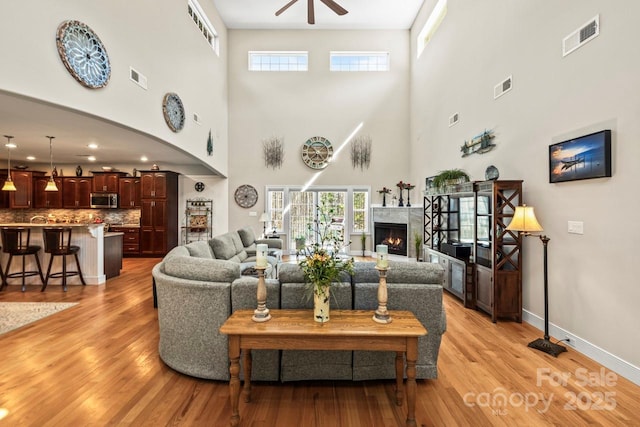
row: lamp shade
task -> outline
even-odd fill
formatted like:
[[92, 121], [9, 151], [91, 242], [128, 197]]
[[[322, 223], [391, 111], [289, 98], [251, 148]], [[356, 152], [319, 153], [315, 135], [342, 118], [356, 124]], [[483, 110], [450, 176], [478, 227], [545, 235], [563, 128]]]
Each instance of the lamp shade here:
[[268, 217], [267, 213], [266, 212], [262, 214], [261, 215], [259, 219], [259, 222], [267, 222], [269, 220]]
[[10, 176], [9, 176], [5, 182], [1, 190], [2, 191], [17, 191], [17, 190]]
[[534, 211], [534, 207], [523, 205], [521, 206], [517, 206], [513, 217], [506, 229], [511, 231], [530, 232], [540, 232], [544, 230], [537, 220]]

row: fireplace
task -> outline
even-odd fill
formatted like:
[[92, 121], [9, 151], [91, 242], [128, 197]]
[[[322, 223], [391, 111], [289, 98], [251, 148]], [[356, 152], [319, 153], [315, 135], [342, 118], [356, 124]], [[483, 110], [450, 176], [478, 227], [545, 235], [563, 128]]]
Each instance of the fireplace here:
[[388, 223], [376, 222], [374, 225], [374, 232], [375, 246], [380, 244], [388, 246], [388, 253], [398, 255], [407, 256], [407, 224]]

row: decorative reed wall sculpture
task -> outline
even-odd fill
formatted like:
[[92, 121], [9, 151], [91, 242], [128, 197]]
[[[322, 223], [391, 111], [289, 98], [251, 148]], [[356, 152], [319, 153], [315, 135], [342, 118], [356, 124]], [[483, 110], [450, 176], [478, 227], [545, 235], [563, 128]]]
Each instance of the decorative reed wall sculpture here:
[[283, 137], [273, 137], [266, 138], [262, 140], [265, 166], [273, 168], [273, 169], [281, 167], [283, 162], [284, 156], [284, 150]]
[[371, 156], [372, 138], [368, 135], [362, 135], [354, 138], [351, 144], [351, 160], [353, 168], [355, 169], [359, 166], [362, 171], [366, 166], [367, 170], [370, 166]]

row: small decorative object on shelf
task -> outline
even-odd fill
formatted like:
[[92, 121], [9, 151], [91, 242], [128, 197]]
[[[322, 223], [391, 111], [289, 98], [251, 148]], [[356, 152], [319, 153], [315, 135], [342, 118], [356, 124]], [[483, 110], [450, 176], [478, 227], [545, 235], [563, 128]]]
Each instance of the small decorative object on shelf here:
[[462, 157], [465, 157], [471, 154], [482, 154], [491, 150], [496, 146], [491, 141], [494, 137], [494, 132], [491, 130], [486, 130], [483, 132], [473, 137], [470, 141], [466, 141], [461, 147]]
[[410, 189], [411, 191], [414, 187], [415, 189], [415, 185], [412, 185], [408, 183], [404, 185], [404, 187], [407, 191], [407, 202], [406, 206], [409, 207], [411, 207], [410, 200]]
[[383, 199], [382, 206], [385, 207], [386, 207], [386, 194], [389, 194], [391, 191], [392, 190], [386, 187], [382, 187], [384, 188], [382, 190], [378, 190], [378, 193], [382, 194]]
[[[255, 268], [258, 274], [257, 299], [257, 307], [252, 318], [253, 321], [258, 322], [265, 322], [271, 319], [271, 314], [270, 316], [269, 310], [266, 306], [267, 293], [264, 275], [265, 270], [267, 266], [260, 266], [257, 261]], [[266, 263], [266, 254], [264, 259]]]
[[387, 293], [386, 275], [389, 268], [388, 265], [388, 247], [385, 245], [377, 245], [376, 248], [377, 258], [376, 269], [379, 273], [379, 285], [377, 294], [378, 302], [378, 307], [373, 316], [373, 320], [378, 323], [387, 324], [393, 322], [387, 310], [387, 302], [388, 298]]
[[491, 165], [492, 166], [487, 167], [485, 171], [485, 180], [497, 180], [499, 177], [499, 171], [495, 166]]
[[399, 189], [399, 196], [400, 194], [399, 200], [398, 207], [403, 207], [404, 205], [403, 196], [403, 192], [405, 184], [404, 185], [403, 181], [400, 181], [400, 182], [396, 184]]

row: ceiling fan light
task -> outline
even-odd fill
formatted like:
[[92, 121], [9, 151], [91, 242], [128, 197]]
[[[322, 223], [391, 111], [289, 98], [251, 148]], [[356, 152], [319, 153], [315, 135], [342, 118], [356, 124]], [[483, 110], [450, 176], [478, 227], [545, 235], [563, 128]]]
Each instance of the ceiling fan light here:
[[2, 191], [17, 191], [17, 190], [10, 176], [6, 179], [6, 180], [1, 190]]
[[46, 192], [57, 192], [58, 190], [58, 189], [54, 180], [53, 177], [51, 177], [46, 186], [44, 190]]

